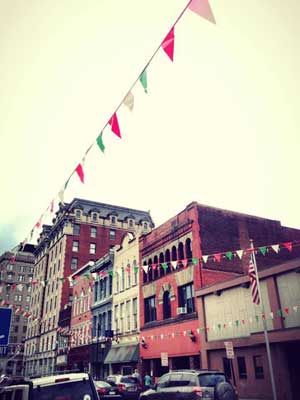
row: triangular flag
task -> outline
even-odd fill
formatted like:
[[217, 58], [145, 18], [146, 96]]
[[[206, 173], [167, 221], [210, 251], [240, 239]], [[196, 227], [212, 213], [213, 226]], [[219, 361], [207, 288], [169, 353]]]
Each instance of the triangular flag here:
[[215, 260], [218, 262], [222, 261], [221, 260], [221, 253], [216, 253], [218, 254], [214, 254]]
[[164, 270], [165, 272], [168, 267], [168, 265], [165, 261], [164, 263], [161, 263], [161, 266]]
[[146, 68], [141, 74], [139, 78], [140, 81], [144, 89], [145, 93], [149, 93], [147, 91], [147, 73]]
[[50, 212], [53, 213], [54, 211], [54, 200], [53, 198], [50, 204]]
[[234, 254], [230, 251], [226, 252], [226, 256], [230, 261], [232, 259], [233, 255]]
[[181, 261], [181, 262], [184, 268], [186, 267], [188, 263], [188, 259], [184, 259], [182, 260]]
[[189, 5], [189, 9], [198, 15], [202, 17], [215, 24], [216, 22], [209, 3], [208, 0], [192, 0]]
[[161, 46], [170, 59], [173, 61], [174, 53], [174, 26], [173, 26], [163, 41]]
[[207, 261], [209, 256], [207, 255], [203, 255], [202, 258], [205, 264]]
[[192, 258], [192, 263], [195, 265], [199, 264], [198, 263], [198, 258]]
[[145, 273], [147, 274], [148, 272], [149, 266], [147, 265], [143, 265], [142, 267]]
[[273, 312], [269, 312], [271, 313], [269, 314], [271, 319], [275, 318], [274, 317], [274, 313]]
[[287, 315], [289, 314], [289, 308], [285, 308], [284, 310]]
[[83, 164], [79, 163], [76, 168], [75, 170], [77, 173], [81, 182], [84, 183], [84, 177]]
[[259, 247], [260, 252], [265, 256], [265, 255], [267, 251], [267, 247], [265, 246], [261, 246], [263, 247]]
[[287, 248], [291, 253], [292, 249], [292, 242], [285, 242], [287, 243], [283, 243], [283, 246]]
[[134, 97], [131, 91], [129, 91], [125, 98], [124, 97], [123, 104], [131, 111], [133, 111], [134, 105]]
[[114, 133], [120, 138], [121, 138], [121, 134], [119, 125], [117, 115], [115, 112], [112, 117], [110, 119], [108, 123], [111, 125], [111, 129], [113, 133]]
[[297, 312], [298, 308], [298, 306], [293, 306], [294, 313], [295, 312]]
[[174, 270], [176, 270], [177, 265], [177, 261], [171, 261], [171, 264]]
[[96, 141], [98, 146], [100, 150], [104, 153], [105, 148], [102, 137], [103, 136], [103, 132], [101, 132], [97, 138]]
[[273, 245], [271, 246], [273, 250], [277, 253], [279, 252], [279, 244], [275, 244], [277, 245]]
[[62, 204], [64, 204], [64, 193], [68, 185], [70, 178], [70, 176], [67, 181], [65, 183], [63, 187], [63, 189], [62, 187], [58, 194], [58, 196]]
[[239, 258], [242, 259], [243, 254], [243, 250], [237, 250], [236, 252]]

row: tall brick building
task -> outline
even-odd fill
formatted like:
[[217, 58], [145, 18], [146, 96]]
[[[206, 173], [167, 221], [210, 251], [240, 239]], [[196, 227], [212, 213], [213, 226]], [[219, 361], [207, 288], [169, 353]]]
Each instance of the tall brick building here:
[[[207, 257], [204, 264], [202, 255], [212, 255], [233, 250], [250, 248], [250, 238], [256, 247], [287, 241], [300, 240], [300, 230], [282, 227], [279, 221], [270, 220], [206, 206], [193, 202], [182, 211], [147, 235], [140, 238], [140, 298], [140, 352], [142, 373], [149, 372], [156, 378], [169, 369], [200, 367], [207, 364], [202, 362], [199, 324], [195, 302], [195, 290], [242, 275], [248, 271], [249, 257], [220, 257], [218, 262], [214, 256]], [[277, 254], [274, 252], [265, 257], [261, 254], [256, 257], [260, 269], [268, 268], [279, 263], [278, 261], [292, 259], [295, 255], [286, 249]]]
[[34, 262], [34, 246], [26, 244], [24, 248], [20, 248], [16, 253], [8, 252], [3, 253], [0, 257], [0, 299], [5, 302], [5, 306], [13, 308], [12, 320], [9, 339], [9, 347], [1, 347], [0, 360], [0, 369], [4, 373], [18, 375], [22, 374], [24, 343], [26, 334], [28, 319], [24, 316], [29, 310], [30, 301], [32, 289], [32, 285]]
[[71, 292], [68, 277], [88, 262], [97, 260], [109, 251], [110, 247], [120, 244], [123, 236], [126, 232], [134, 232], [140, 234], [149, 232], [153, 226], [153, 222], [148, 212], [75, 198], [70, 204], [61, 205], [51, 226], [44, 226], [38, 242], [35, 254], [36, 259], [35, 264], [34, 283], [30, 311], [33, 316], [28, 328], [25, 346], [25, 371], [27, 375], [51, 373], [55, 370], [55, 366], [57, 343], [57, 332], [59, 313], [71, 300]]

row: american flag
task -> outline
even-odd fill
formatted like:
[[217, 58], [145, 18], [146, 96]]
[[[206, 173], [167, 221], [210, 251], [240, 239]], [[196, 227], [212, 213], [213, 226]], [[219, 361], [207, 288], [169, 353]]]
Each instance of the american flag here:
[[249, 264], [249, 267], [248, 274], [250, 278], [251, 288], [251, 293], [253, 301], [256, 305], [258, 305], [260, 304], [260, 300], [258, 290], [257, 281], [257, 277], [255, 271], [254, 265], [253, 263], [252, 256], [251, 256]]

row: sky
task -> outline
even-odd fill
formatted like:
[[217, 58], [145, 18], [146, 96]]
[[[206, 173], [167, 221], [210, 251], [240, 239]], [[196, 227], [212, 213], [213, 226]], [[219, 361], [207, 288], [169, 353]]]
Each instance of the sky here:
[[[160, 48], [147, 69], [148, 94], [138, 81], [132, 90], [135, 100], [133, 113], [121, 105], [118, 116], [122, 136], [121, 140], [106, 127], [103, 133], [105, 155], [95, 145], [89, 152], [84, 166], [85, 184], [81, 184], [76, 174], [72, 177], [65, 193], [66, 202], [76, 197], [149, 211], [157, 227], [193, 201], [226, 209], [278, 220], [284, 225], [300, 228], [300, 214], [298, 210], [299, 149], [300, 141], [298, 132], [300, 124], [299, 102], [300, 80], [299, 28], [300, 0], [250, 0], [209, 0], [216, 20], [216, 26], [187, 9], [175, 28], [175, 47], [173, 64]], [[26, 238], [54, 197], [57, 205], [57, 194], [89, 147], [95, 140], [172, 26], [178, 16], [187, 4], [187, 0], [85, 0], [25, 0], [0, 0], [0, 102], [1, 184], [0, 253], [11, 248]], [[51, 216], [45, 215], [42, 222], [49, 223]]]

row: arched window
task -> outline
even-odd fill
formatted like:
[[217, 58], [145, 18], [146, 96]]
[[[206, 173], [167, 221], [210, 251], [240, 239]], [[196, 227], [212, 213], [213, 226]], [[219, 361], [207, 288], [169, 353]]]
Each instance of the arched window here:
[[171, 267], [170, 262], [171, 258], [170, 255], [170, 251], [168, 248], [165, 253], [165, 261], [167, 264], [167, 266], [166, 273], [170, 273], [171, 271]]
[[172, 261], [176, 261], [177, 259], [177, 250], [175, 246], [173, 246], [172, 249]]
[[159, 273], [158, 258], [157, 256], [154, 256], [154, 259], [153, 264], [155, 265], [155, 269], [154, 267], [153, 273], [154, 279], [158, 279], [159, 277]]
[[192, 255], [191, 244], [191, 240], [192, 239], [188, 238], [185, 243], [185, 250], [186, 258], [187, 258], [189, 263], [193, 262], [192, 261]]
[[[180, 242], [178, 248], [178, 260], [179, 262], [184, 259], [184, 247], [182, 242]], [[182, 266], [181, 262], [180, 265], [181, 266]]]
[[152, 260], [151, 257], [148, 261], [148, 268], [149, 266], [148, 273], [148, 281], [152, 281], [153, 279], [153, 273], [152, 264]]
[[159, 260], [161, 275], [164, 275], [166, 273], [165, 268], [162, 267], [162, 263], [164, 263], [164, 255], [165, 254], [161, 253], [159, 255]]
[[165, 291], [163, 295], [163, 319], [166, 319], [171, 317], [171, 307], [170, 300], [169, 291]]
[[[146, 283], [148, 280], [148, 276], [143, 267], [143, 283]], [[143, 263], [143, 266], [146, 266], [147, 264], [147, 263], [145, 260]]]

